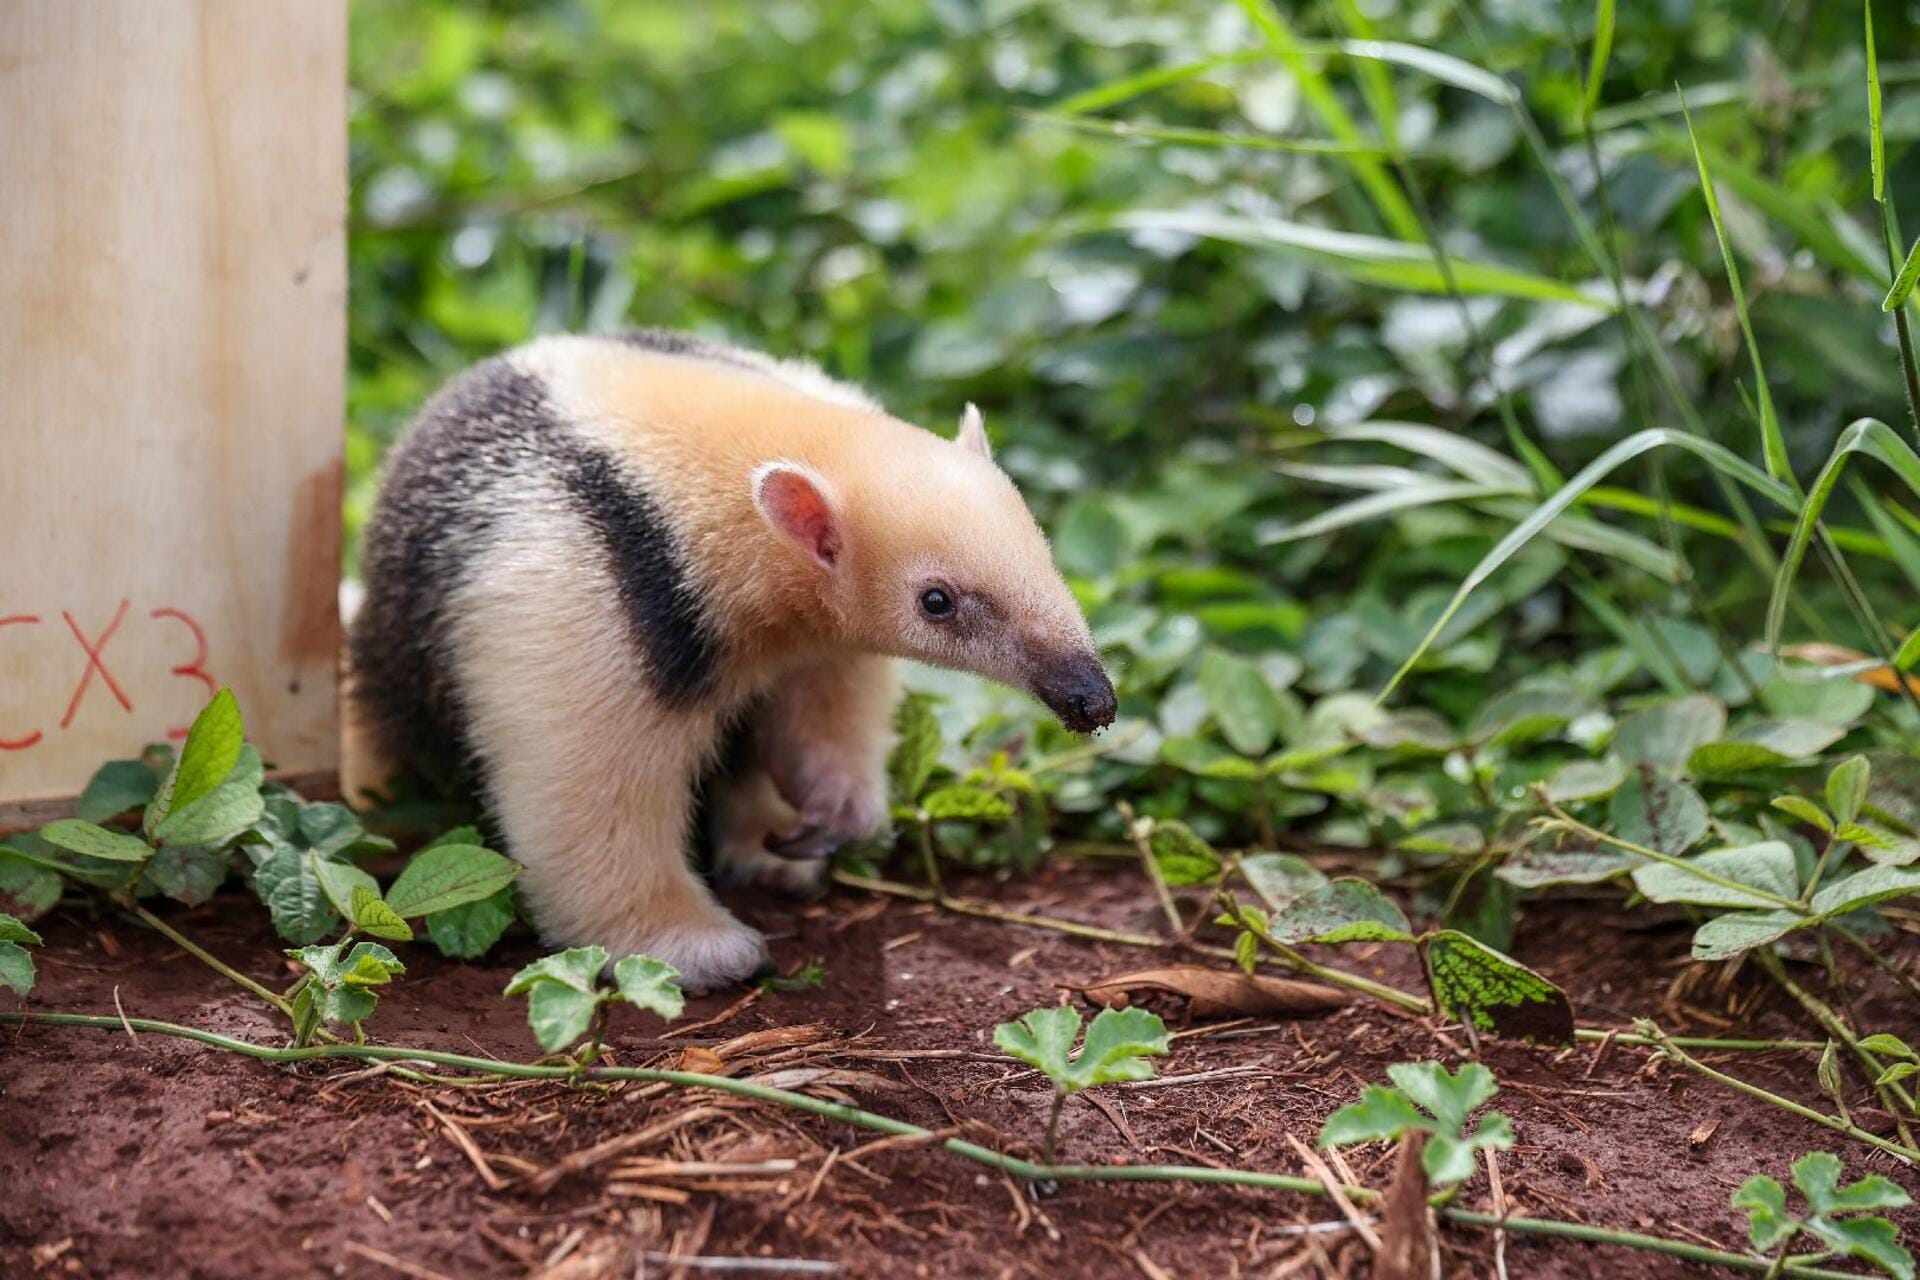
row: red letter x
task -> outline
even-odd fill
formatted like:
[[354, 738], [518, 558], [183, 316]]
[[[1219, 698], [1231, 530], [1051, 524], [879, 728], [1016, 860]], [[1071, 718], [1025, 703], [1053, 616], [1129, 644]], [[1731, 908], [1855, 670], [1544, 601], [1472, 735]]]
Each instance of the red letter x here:
[[73, 694], [65, 714], [59, 723], [63, 729], [69, 726], [90, 683], [94, 671], [98, 670], [116, 700], [130, 713], [133, 709], [131, 702], [101, 660], [100, 654], [124, 618], [130, 602], [123, 597], [112, 620], [102, 632], [96, 642], [90, 643], [76, 623], [71, 613], [63, 610], [62, 615], [77, 641], [88, 655], [88, 664]]

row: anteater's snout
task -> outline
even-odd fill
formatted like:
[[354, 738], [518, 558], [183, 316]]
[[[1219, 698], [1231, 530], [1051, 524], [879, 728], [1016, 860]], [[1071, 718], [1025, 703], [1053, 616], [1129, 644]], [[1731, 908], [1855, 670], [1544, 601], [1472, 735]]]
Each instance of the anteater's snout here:
[[1111, 724], [1117, 712], [1117, 699], [1111, 682], [1097, 658], [1090, 655], [1074, 655], [1048, 663], [1037, 675], [1033, 684], [1033, 692], [1059, 719], [1065, 727], [1075, 732], [1088, 733]]

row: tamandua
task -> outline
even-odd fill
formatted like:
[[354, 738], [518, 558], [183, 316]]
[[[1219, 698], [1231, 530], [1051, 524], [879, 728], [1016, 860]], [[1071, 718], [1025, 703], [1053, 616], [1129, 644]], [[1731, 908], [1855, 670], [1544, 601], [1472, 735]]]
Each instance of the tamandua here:
[[728, 741], [744, 738], [746, 764], [721, 776], [710, 806], [718, 874], [807, 889], [840, 842], [877, 833], [887, 822], [886, 764], [900, 657], [971, 671], [1032, 692], [1070, 729], [1087, 733], [1112, 722], [1117, 702], [1079, 606], [1053, 565], [1047, 541], [1010, 480], [993, 461], [980, 415], [970, 405], [952, 441], [887, 415], [867, 394], [813, 367], [667, 331], [542, 338], [461, 373], [427, 404], [391, 455], [362, 555], [365, 595], [351, 632], [351, 687], [363, 723], [384, 755], [432, 780], [473, 783], [519, 862], [523, 899], [547, 942], [653, 955], [676, 966], [689, 986], [712, 986], [755, 974], [767, 959], [763, 939], [719, 904], [687, 860], [698, 793]]

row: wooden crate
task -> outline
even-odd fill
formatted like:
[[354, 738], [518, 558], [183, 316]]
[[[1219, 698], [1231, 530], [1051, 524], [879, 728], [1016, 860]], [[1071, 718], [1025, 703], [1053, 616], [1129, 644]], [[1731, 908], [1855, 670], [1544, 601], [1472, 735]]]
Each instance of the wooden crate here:
[[38, 819], [80, 788], [99, 763], [178, 737], [217, 685], [234, 687], [254, 741], [283, 773], [330, 773], [337, 763], [336, 660], [346, 272], [346, 0], [0, 0], [0, 823]]

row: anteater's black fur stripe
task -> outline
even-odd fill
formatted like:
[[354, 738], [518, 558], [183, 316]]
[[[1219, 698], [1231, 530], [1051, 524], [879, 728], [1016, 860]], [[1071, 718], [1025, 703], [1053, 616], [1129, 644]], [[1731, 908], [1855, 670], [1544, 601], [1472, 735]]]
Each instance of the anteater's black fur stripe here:
[[554, 481], [605, 549], [642, 666], [635, 671], [664, 703], [681, 706], [696, 701], [712, 682], [720, 654], [693, 582], [658, 507], [623, 475], [614, 460], [558, 422], [540, 381], [495, 358], [460, 375], [429, 403], [391, 457], [376, 512], [365, 534], [362, 567], [367, 593], [352, 633], [355, 696], [383, 748], [426, 780], [447, 790], [473, 782], [461, 695], [453, 667], [451, 611], [458, 588], [484, 566], [486, 550], [516, 514], [510, 505], [527, 489], [504, 483], [520, 476]]

